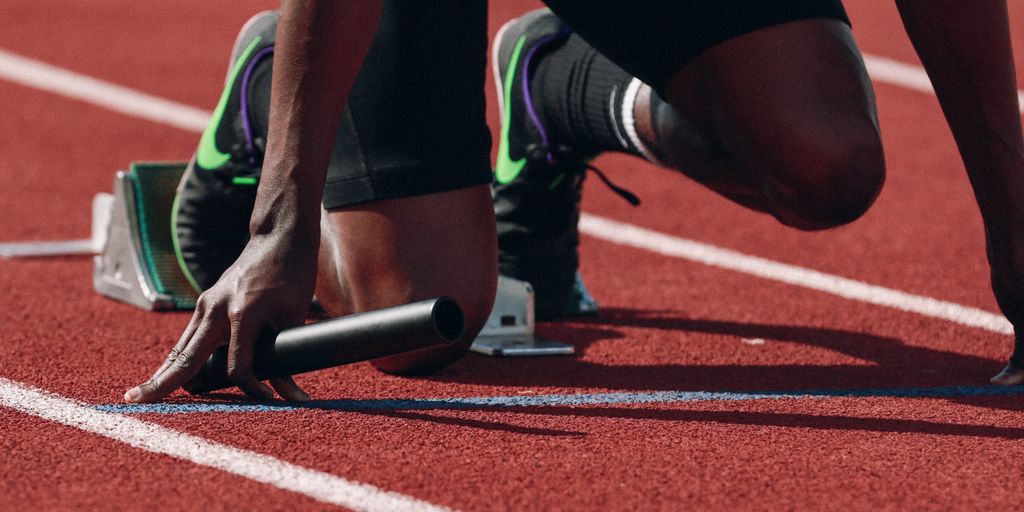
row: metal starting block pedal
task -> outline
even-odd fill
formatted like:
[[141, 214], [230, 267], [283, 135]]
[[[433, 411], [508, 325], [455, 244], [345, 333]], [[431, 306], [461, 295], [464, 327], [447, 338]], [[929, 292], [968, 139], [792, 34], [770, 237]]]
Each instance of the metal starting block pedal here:
[[[133, 162], [127, 171], [118, 171], [114, 179], [113, 194], [98, 194], [93, 204], [93, 244], [100, 252], [94, 259], [94, 289], [103, 296], [149, 310], [193, 310], [198, 294], [184, 276], [178, 264], [171, 232], [171, 217], [176, 189], [187, 164], [183, 162], [152, 163]], [[494, 309], [480, 335], [471, 348], [475, 352], [493, 356], [521, 356], [573, 354], [575, 348], [570, 344], [534, 337], [534, 291], [529, 283], [500, 276]]]
[[105, 240], [99, 255], [94, 257], [93, 281], [95, 290], [104, 296], [148, 310], [174, 310], [194, 308], [198, 294], [186, 279], [178, 264], [171, 234], [171, 214], [176, 188], [187, 163], [180, 162], [162, 163], [133, 162], [127, 171], [117, 171], [113, 186], [113, 196]]

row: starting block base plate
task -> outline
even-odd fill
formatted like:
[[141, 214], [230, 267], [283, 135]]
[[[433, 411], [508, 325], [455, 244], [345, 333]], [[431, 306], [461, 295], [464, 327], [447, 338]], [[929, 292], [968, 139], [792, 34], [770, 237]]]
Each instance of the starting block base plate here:
[[569, 344], [530, 336], [481, 336], [476, 339], [471, 347], [472, 351], [485, 355], [499, 357], [570, 355], [574, 353], [574, 346]]
[[575, 352], [574, 345], [535, 337], [534, 290], [529, 283], [499, 275], [496, 298], [493, 309], [481, 333], [470, 347], [471, 351], [490, 356], [503, 357], [569, 355]]

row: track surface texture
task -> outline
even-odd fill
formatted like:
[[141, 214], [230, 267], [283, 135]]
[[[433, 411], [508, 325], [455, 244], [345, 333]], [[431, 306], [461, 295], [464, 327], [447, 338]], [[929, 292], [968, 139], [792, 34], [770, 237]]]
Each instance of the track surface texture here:
[[[148, 313], [104, 299], [92, 292], [89, 257], [0, 260], [0, 510], [100, 509], [317, 510], [339, 508], [482, 510], [1015, 510], [1024, 500], [1024, 388], [997, 393], [986, 384], [1010, 353], [1011, 339], [1007, 334], [721, 268], [587, 234], [582, 241], [582, 274], [605, 310], [595, 319], [540, 325], [541, 334], [575, 344], [576, 357], [498, 360], [472, 354], [439, 374], [417, 379], [384, 376], [363, 363], [302, 376], [298, 380], [318, 401], [307, 407], [255, 406], [233, 391], [200, 399], [179, 392], [162, 408], [121, 407], [123, 390], [147, 376], [189, 320], [187, 313]], [[870, 213], [849, 227], [822, 233], [799, 233], [728, 203], [680, 176], [623, 156], [603, 156], [596, 164], [645, 200], [635, 209], [592, 182], [585, 195], [584, 213], [684, 239], [997, 314], [988, 282], [981, 222], [953, 142], [933, 95], [879, 78], [876, 86], [889, 172], [887, 187]], [[220, 0], [163, 2], [2, 0], [0, 50], [206, 111], [217, 101], [235, 31], [253, 13], [274, 3]], [[110, 189], [114, 171], [132, 160], [186, 160], [199, 139], [196, 131], [133, 117], [81, 100], [0, 79], [0, 241], [88, 238], [90, 198]], [[847, 5], [864, 53], [919, 67], [891, 1], [851, 0]], [[1010, 0], [1019, 82], [1024, 82], [1024, 1]], [[492, 1], [491, 30], [535, 4]], [[497, 129], [497, 108], [489, 88], [491, 127]]]

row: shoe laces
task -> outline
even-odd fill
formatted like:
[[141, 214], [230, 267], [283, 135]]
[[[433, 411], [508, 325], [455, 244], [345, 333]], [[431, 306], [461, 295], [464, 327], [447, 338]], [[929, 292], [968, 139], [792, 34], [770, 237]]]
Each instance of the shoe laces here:
[[589, 163], [585, 163], [585, 169], [595, 173], [608, 188], [628, 202], [634, 207], [639, 205], [641, 201], [637, 195], [627, 189], [612, 182], [603, 171]]
[[232, 156], [232, 160], [247, 168], [254, 168], [258, 170], [262, 165], [263, 159], [265, 153], [266, 143], [265, 139], [261, 137], [253, 137], [251, 141], [239, 142], [233, 143], [229, 152]]
[[[593, 172], [611, 191], [618, 195], [633, 206], [638, 206], [641, 202], [640, 198], [633, 192], [613, 182], [604, 171], [590, 163], [587, 158], [582, 157], [568, 147], [560, 146], [556, 149], [538, 144], [529, 146], [526, 153], [528, 160], [536, 162], [542, 161], [551, 169], [567, 168], [563, 173], [576, 175], [572, 184], [572, 188], [580, 188], [587, 171]], [[561, 165], [564, 163], [571, 163], [566, 166]]]

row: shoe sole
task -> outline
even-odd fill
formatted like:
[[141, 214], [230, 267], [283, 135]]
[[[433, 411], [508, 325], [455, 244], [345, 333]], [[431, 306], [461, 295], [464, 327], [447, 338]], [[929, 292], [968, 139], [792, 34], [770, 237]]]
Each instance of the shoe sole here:
[[238, 57], [239, 51], [242, 49], [241, 42], [247, 36], [249, 31], [257, 21], [261, 20], [265, 16], [275, 14], [277, 11], [269, 10], [264, 10], [254, 15], [248, 19], [239, 32], [232, 46], [232, 50], [227, 71], [225, 78], [225, 85], [230, 80], [232, 68]]

